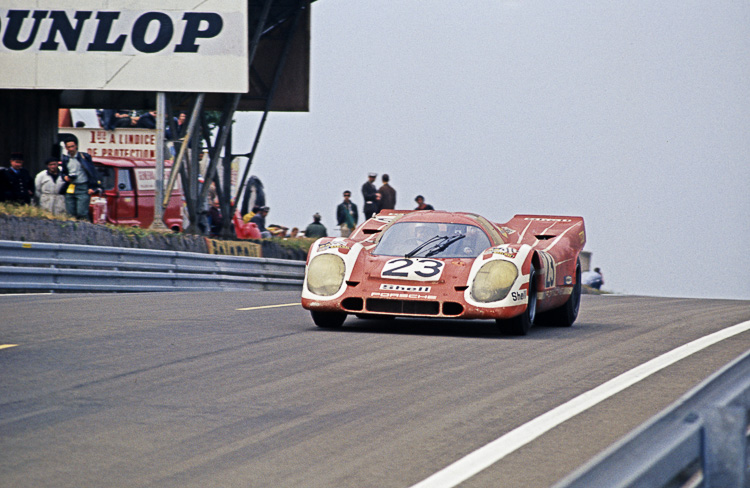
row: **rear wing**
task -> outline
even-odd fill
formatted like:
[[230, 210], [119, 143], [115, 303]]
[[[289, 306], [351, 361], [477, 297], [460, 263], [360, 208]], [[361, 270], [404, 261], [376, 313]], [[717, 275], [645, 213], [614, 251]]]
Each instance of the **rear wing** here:
[[528, 215], [517, 215], [505, 224], [498, 224], [508, 235], [509, 243], [523, 243], [532, 245], [539, 241], [567, 240], [571, 248], [582, 250], [586, 241], [584, 221], [582, 217], [570, 216]]

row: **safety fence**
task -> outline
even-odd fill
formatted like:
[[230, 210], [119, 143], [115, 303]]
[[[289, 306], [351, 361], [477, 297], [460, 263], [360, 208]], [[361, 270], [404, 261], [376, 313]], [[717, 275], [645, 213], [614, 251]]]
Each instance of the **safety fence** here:
[[15, 241], [0, 241], [0, 290], [6, 291], [99, 292], [203, 291], [218, 290], [301, 290], [304, 276], [304, 262], [291, 260], [215, 255], [185, 252], [62, 244], [34, 243]]
[[708, 488], [750, 488], [750, 351], [743, 355], [687, 394], [679, 401], [557, 484], [553, 488], [605, 488], [609, 487], [628, 488], [640, 487], [657, 488], [697, 487]]

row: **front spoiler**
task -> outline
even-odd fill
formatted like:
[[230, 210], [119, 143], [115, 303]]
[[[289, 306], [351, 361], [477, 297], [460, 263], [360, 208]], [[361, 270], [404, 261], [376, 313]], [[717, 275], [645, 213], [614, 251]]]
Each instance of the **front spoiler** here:
[[438, 299], [434, 300], [405, 297], [365, 297], [345, 294], [340, 298], [329, 300], [302, 298], [302, 307], [311, 311], [326, 312], [343, 312], [353, 314], [379, 315], [393, 317], [435, 318], [458, 319], [508, 319], [522, 314], [526, 307], [525, 303], [513, 306], [493, 307], [476, 307], [465, 302], [462, 297], [458, 299]]

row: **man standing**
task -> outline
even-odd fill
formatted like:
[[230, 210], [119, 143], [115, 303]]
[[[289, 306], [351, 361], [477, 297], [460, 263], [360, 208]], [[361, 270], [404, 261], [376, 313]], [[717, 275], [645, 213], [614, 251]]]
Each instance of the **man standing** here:
[[266, 206], [262, 206], [258, 211], [251, 219], [250, 222], [256, 224], [261, 234], [261, 238], [271, 238], [271, 232], [267, 230], [266, 225], [265, 227], [266, 217], [271, 209]]
[[59, 171], [59, 162], [54, 158], [49, 158], [46, 162], [47, 169], [38, 173], [35, 179], [35, 194], [41, 208], [49, 211], [55, 215], [59, 215], [65, 213], [65, 197], [60, 192], [65, 183]]
[[24, 162], [22, 153], [11, 153], [10, 162], [10, 168], [5, 169], [0, 177], [0, 193], [4, 194], [2, 199], [10, 202], [27, 205], [31, 203], [31, 200], [34, 193], [33, 179], [29, 173], [23, 166]]
[[78, 151], [78, 140], [73, 136], [64, 143], [68, 154], [62, 156], [62, 171], [63, 179], [68, 185], [65, 195], [66, 212], [77, 219], [84, 220], [89, 220], [89, 205], [91, 196], [99, 191], [100, 185], [97, 172], [90, 155]]
[[389, 184], [389, 174], [383, 174], [382, 179], [383, 185], [378, 189], [378, 193], [381, 195], [380, 204], [380, 209], [395, 209], [396, 201], [396, 191]]
[[321, 223], [321, 216], [319, 213], [315, 213], [313, 216], [314, 221], [308, 225], [305, 231], [305, 237], [316, 238], [327, 237], [327, 230], [325, 226]]
[[418, 195], [415, 199], [416, 204], [417, 202], [417, 208], [416, 206], [415, 210], [434, 210], [433, 206], [429, 204], [426, 204], [423, 196], [422, 195]]
[[356, 226], [358, 219], [358, 210], [356, 204], [350, 201], [351, 192], [347, 190], [343, 194], [344, 199], [342, 203], [337, 206], [337, 224], [340, 228], [342, 237], [348, 237]]
[[377, 173], [368, 173], [368, 180], [362, 186], [362, 192], [364, 199], [364, 213], [365, 219], [369, 219], [374, 213], [377, 213], [378, 209], [377, 189], [374, 184], [374, 182], [377, 176]]

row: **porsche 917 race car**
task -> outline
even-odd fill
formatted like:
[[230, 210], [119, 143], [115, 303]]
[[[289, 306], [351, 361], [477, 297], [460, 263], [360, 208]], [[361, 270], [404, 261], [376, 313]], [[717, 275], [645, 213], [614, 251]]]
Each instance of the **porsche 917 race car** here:
[[324, 328], [340, 327], [350, 313], [362, 318], [396, 318], [495, 319], [502, 332], [524, 336], [535, 322], [570, 327], [578, 316], [581, 291], [581, 269], [579, 255], [587, 239], [582, 217], [516, 215], [508, 223], [498, 224], [472, 213], [436, 211], [403, 211], [385, 210], [363, 223], [347, 238], [321, 238], [310, 247], [301, 299], [302, 306], [310, 311], [315, 324]]

